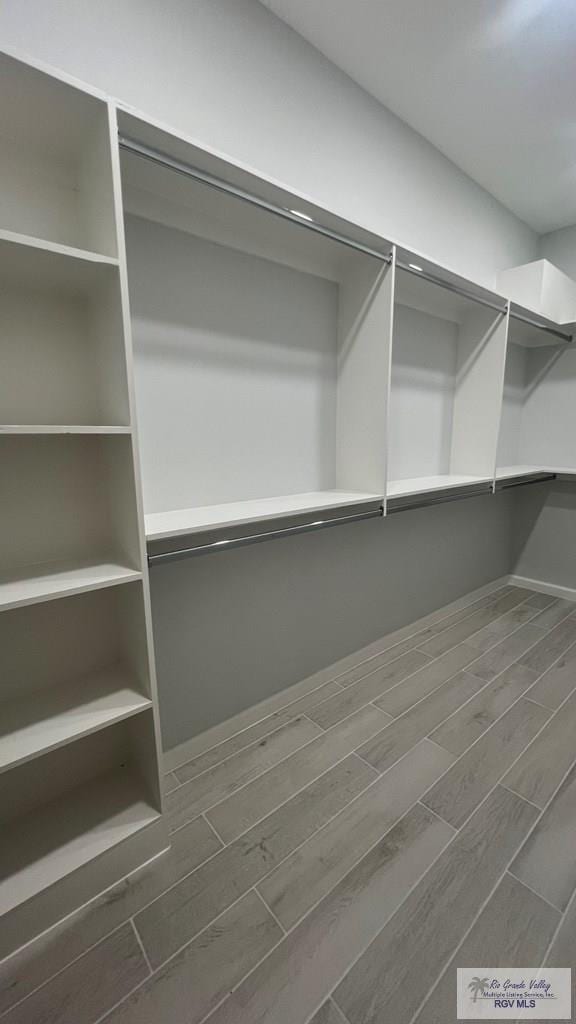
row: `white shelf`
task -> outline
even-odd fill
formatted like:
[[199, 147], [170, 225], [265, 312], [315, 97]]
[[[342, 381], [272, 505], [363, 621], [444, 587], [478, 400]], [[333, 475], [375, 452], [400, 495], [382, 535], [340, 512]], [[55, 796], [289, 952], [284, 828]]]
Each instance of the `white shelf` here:
[[545, 474], [554, 474], [558, 476], [576, 476], [576, 467], [568, 467], [533, 465], [513, 465], [511, 466], [498, 467], [496, 471], [496, 479], [499, 480], [532, 475]]
[[124, 565], [111, 562], [96, 562], [79, 565], [72, 563], [54, 563], [41, 566], [31, 566], [28, 570], [36, 575], [19, 575], [0, 579], [0, 611], [30, 605], [44, 601], [83, 593], [140, 579], [142, 575], [139, 571]]
[[245, 523], [256, 522], [343, 507], [382, 502], [382, 495], [359, 492], [338, 491], [334, 490], [280, 496], [249, 501], [233, 502], [145, 515], [147, 540], [158, 540], [191, 534], [217, 528], [233, 527]]
[[128, 770], [118, 769], [80, 786], [66, 794], [22, 816], [2, 825], [2, 841], [0, 853], [0, 914], [7, 912], [62, 879], [71, 872], [88, 863], [158, 819], [158, 813], [143, 797], [143, 784], [132, 776]]
[[115, 722], [120, 721], [151, 707], [151, 701], [136, 690], [123, 666], [114, 666], [104, 671], [77, 680], [73, 683], [29, 694], [23, 699], [12, 700], [0, 705], [0, 773], [8, 769], [70, 742], [97, 731]]
[[86, 292], [105, 274], [118, 268], [118, 259], [105, 255], [54, 243], [38, 238], [0, 229], [0, 281], [5, 285], [30, 286], [31, 282], [39, 289], [61, 290], [67, 292]]
[[387, 498], [401, 497], [434, 491], [446, 490], [484, 483], [490, 483], [492, 478], [469, 475], [444, 474], [433, 476], [412, 478], [408, 479], [388, 481]]
[[107, 435], [130, 434], [132, 429], [128, 426], [110, 425], [69, 425], [24, 424], [20, 425], [0, 425], [0, 434], [13, 435], [37, 435], [48, 434], [65, 435], [69, 434], [74, 435], [82, 434]]

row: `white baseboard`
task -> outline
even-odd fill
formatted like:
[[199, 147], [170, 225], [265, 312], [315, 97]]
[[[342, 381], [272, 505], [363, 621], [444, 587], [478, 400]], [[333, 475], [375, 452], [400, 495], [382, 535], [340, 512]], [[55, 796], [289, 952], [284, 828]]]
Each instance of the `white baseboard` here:
[[517, 575], [511, 575], [507, 581], [512, 585], [523, 587], [552, 596], [569, 600], [576, 601], [576, 588], [572, 588], [561, 586], [544, 581], [532, 579]]

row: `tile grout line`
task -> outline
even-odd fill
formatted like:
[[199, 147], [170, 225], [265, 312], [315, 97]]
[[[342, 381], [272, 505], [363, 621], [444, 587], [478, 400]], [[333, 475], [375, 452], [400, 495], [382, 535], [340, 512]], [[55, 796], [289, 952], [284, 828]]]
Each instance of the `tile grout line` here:
[[256, 886], [260, 883], [256, 883], [249, 891], [255, 894], [263, 905], [265, 909], [276, 923], [280, 929], [283, 939], [288, 933], [285, 927], [276, 915], [272, 908], [267, 902], [262, 894]]
[[443, 818], [435, 811], [423, 804], [419, 798], [416, 803], [421, 807], [428, 813], [429, 813], [444, 825], [450, 827], [455, 835], [460, 831], [450, 823]]
[[132, 916], [129, 921], [137, 942], [149, 971], [148, 979], [154, 972], [144, 946], [140, 935], [135, 925], [134, 919]]
[[523, 795], [524, 794], [519, 793], [510, 786], [500, 781], [499, 784], [514, 795], [520, 797], [526, 802], [532, 805], [536, 809], [540, 812], [543, 811], [541, 807], [533, 801]]
[[564, 912], [547, 898], [540, 893], [539, 893], [530, 885], [522, 879], [517, 876], [509, 867], [506, 872], [506, 874], [513, 878], [515, 882], [527, 889], [528, 891], [548, 905], [560, 918], [563, 917]]
[[[215, 826], [209, 821], [204, 812], [203, 812], [198, 816], [203, 819], [207, 826], [213, 833], [222, 845], [221, 849], [224, 849], [228, 844], [224, 841], [223, 837], [219, 834]], [[185, 825], [181, 827], [187, 827]], [[217, 853], [221, 851], [216, 851]]]

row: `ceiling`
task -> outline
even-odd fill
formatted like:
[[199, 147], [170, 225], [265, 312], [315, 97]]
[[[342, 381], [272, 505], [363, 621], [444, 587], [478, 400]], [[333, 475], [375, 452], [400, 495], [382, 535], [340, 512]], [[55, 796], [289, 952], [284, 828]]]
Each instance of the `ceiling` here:
[[530, 226], [543, 233], [576, 223], [576, 0], [260, 0], [364, 88], [427, 139]]

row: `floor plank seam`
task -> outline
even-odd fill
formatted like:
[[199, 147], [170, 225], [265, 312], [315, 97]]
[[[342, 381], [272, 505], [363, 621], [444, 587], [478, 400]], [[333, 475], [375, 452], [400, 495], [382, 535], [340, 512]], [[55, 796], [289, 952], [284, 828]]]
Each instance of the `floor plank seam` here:
[[561, 917], [562, 917], [564, 913], [561, 908], [556, 905], [536, 890], [524, 880], [518, 877], [509, 867], [506, 873], [510, 875], [514, 880], [516, 882], [521, 885], [529, 891], [536, 897], [545, 903]]
[[149, 978], [154, 972], [142, 940], [137, 928], [133, 916], [129, 920], [130, 923], [137, 942], [149, 972]]
[[564, 911], [560, 913], [560, 917], [555, 930], [552, 935], [549, 943], [546, 949], [541, 962], [540, 967], [545, 965], [554, 947], [556, 941], [567, 917], [576, 901], [576, 886], [573, 893]]
[[441, 825], [448, 826], [453, 832], [455, 836], [459, 830], [440, 815], [439, 813], [422, 803], [421, 798], [415, 802], [420, 805], [426, 812], [430, 814], [443, 824]]
[[259, 882], [248, 891], [253, 891], [263, 905], [266, 911], [267, 911], [278, 926], [284, 938], [288, 934], [287, 930], [265, 899], [263, 895], [258, 888]]
[[[209, 821], [204, 812], [200, 816], [205, 822], [207, 826], [222, 845], [222, 850], [228, 845], [223, 838], [218, 832], [215, 826]], [[218, 853], [219, 851], [215, 851]]]
[[[541, 813], [543, 809], [539, 805], [522, 794], [518, 792], [510, 785], [500, 781], [499, 785], [510, 792], [515, 796], [523, 800], [528, 803], [536, 809]], [[520, 756], [523, 756], [527, 747], [526, 747]]]

